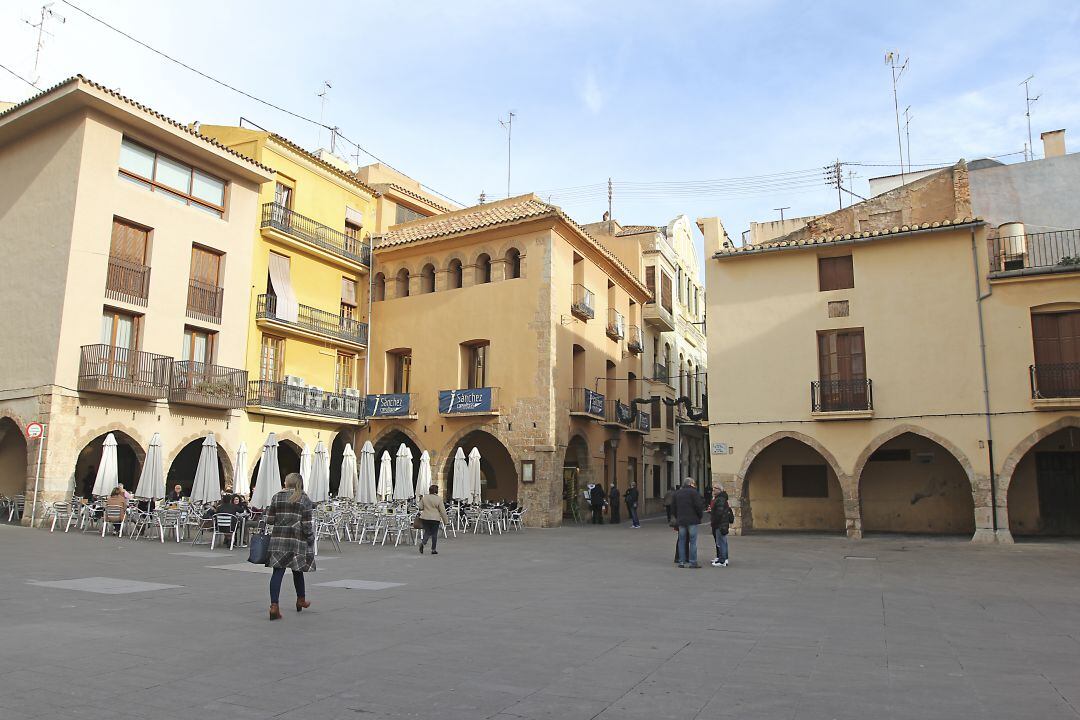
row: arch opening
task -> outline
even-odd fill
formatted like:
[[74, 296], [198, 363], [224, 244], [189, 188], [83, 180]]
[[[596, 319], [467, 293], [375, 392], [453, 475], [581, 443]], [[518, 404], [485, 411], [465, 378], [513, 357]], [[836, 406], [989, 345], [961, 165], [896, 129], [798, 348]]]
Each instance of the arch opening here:
[[1072, 426], [1059, 429], [1031, 446], [1017, 462], [1008, 487], [1007, 498], [1009, 529], [1014, 537], [1080, 537], [1080, 427]]
[[745, 474], [742, 497], [747, 510], [752, 509], [754, 530], [845, 532], [846, 525], [841, 484], [830, 463], [820, 452], [803, 442], [791, 437], [783, 437], [772, 442], [754, 458]]
[[[278, 448], [278, 466], [282, 482], [289, 473], [299, 472], [301, 448], [293, 441], [285, 439], [279, 439]], [[261, 462], [261, 457], [258, 457], [252, 469], [250, 484], [252, 492], [254, 492]]]
[[354, 452], [356, 454], [355, 440], [351, 430], [342, 429], [337, 432], [333, 441], [330, 447], [330, 477], [329, 488], [331, 495], [336, 497], [339, 492], [343, 459], [345, 446], [352, 443]]
[[454, 289], [460, 289], [463, 285], [463, 268], [461, 260], [456, 258], [450, 261], [448, 271], [449, 269], [449, 288]]
[[[419, 463], [422, 450], [414, 440], [403, 431], [395, 429], [382, 436], [374, 443], [375, 455], [376, 483], [377, 481], [383, 452], [388, 452], [391, 458], [391, 465], [393, 476], [394, 488], [398, 487], [399, 482], [407, 482], [411, 488], [415, 488], [415, 482], [419, 472]], [[413, 464], [411, 477], [406, 478], [399, 477], [397, 470], [396, 455], [399, 448], [404, 443], [413, 453]]]
[[507, 250], [505, 257], [506, 267], [506, 279], [516, 279], [521, 277], [521, 257], [520, 252], [515, 248], [511, 248]]
[[429, 263], [422, 268], [421, 275], [421, 293], [431, 293], [435, 292], [436, 282], [436, 273], [434, 265]]
[[4, 416], [0, 421], [0, 494], [9, 497], [26, 492], [27, 468], [28, 462], [26, 441], [24, 437], [22, 428], [13, 420]]
[[490, 256], [486, 254], [482, 254], [477, 258], [476, 265], [476, 284], [482, 284], [491, 282], [491, 263]]
[[583, 517], [584, 509], [581, 497], [581, 491], [589, 480], [588, 474], [589, 468], [589, 452], [587, 443], [584, 437], [580, 435], [575, 435], [570, 438], [565, 451], [563, 462], [563, 518], [574, 518], [574, 505], [578, 508], [579, 518]]
[[516, 465], [507, 448], [494, 436], [484, 430], [475, 430], [466, 434], [459, 440], [444, 459], [444, 477], [448, 479], [447, 486], [452, 489], [453, 460], [458, 448], [462, 449], [467, 457], [474, 447], [480, 452], [482, 499], [486, 501], [516, 501], [518, 497], [518, 481]]
[[[132, 437], [120, 430], [110, 431], [117, 443], [117, 473], [118, 483], [123, 485], [126, 490], [135, 491], [145, 455], [145, 451]], [[77, 457], [74, 476], [76, 480], [75, 494], [87, 498], [91, 497], [96, 477], [96, 472], [101, 460], [103, 443], [109, 433], [102, 433], [84, 446]]]
[[[170, 492], [175, 485], [180, 485], [185, 496], [190, 494], [201, 454], [204, 437], [200, 437], [186, 444], [175, 457], [169, 467], [166, 474], [166, 490]], [[227, 485], [231, 487], [231, 462], [227, 453], [219, 443], [217, 450], [218, 469], [220, 489], [224, 490]]]
[[379, 271], [374, 277], [372, 287], [372, 301], [377, 302], [385, 300], [386, 281], [385, 274]]

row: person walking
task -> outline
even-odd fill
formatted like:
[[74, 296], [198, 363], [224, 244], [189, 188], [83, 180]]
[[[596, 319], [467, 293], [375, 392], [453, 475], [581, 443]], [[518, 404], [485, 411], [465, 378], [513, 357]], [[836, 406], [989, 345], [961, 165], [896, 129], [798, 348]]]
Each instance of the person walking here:
[[448, 517], [443, 499], [438, 493], [439, 489], [438, 485], [432, 484], [428, 489], [428, 494], [421, 497], [419, 504], [420, 517], [423, 527], [423, 536], [419, 546], [419, 553], [423, 554], [425, 545], [430, 538], [432, 555], [438, 554], [436, 547], [438, 535], [440, 528], [440, 523], [449, 524]]
[[637, 511], [639, 499], [639, 493], [637, 489], [636, 481], [632, 481], [624, 496], [629, 518], [631, 519], [633, 528], [640, 528], [640, 523]]
[[728, 495], [721, 489], [714, 498], [710, 508], [710, 523], [716, 546], [716, 557], [711, 564], [715, 567], [728, 567], [728, 537], [730, 524], [734, 521], [733, 511], [728, 501]]
[[613, 526], [621, 524], [620, 509], [620, 494], [616, 483], [613, 479], [608, 496], [608, 502], [610, 510], [610, 522]]
[[296, 611], [300, 612], [312, 604], [306, 598], [304, 572], [315, 572], [314, 534], [312, 516], [313, 503], [303, 490], [303, 481], [300, 473], [291, 473], [286, 477], [283, 490], [274, 495], [267, 510], [267, 525], [271, 530], [268, 558], [265, 565], [274, 569], [270, 581], [270, 620], [281, 619], [279, 600], [281, 585], [286, 568], [291, 570], [296, 596]]
[[697, 531], [703, 517], [705, 505], [702, 497], [696, 488], [696, 484], [694, 480], [688, 477], [684, 481], [683, 485], [675, 494], [673, 505], [675, 517], [678, 526], [679, 540], [679, 568], [700, 568], [697, 558]]
[[667, 516], [668, 523], [671, 524], [674, 511], [674, 499], [676, 492], [676, 488], [673, 487], [668, 490], [664, 497], [663, 503]]
[[603, 510], [605, 502], [605, 492], [600, 484], [594, 484], [590, 491], [590, 504], [592, 511], [592, 524], [603, 524]]

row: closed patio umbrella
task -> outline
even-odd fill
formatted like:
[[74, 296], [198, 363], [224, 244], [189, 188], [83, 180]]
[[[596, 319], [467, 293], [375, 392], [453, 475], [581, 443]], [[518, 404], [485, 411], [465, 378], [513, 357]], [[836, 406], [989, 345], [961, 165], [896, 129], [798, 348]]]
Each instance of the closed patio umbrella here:
[[213, 433], [208, 433], [203, 442], [190, 497], [193, 502], [216, 502], [221, 499], [220, 478], [218, 463], [218, 447]]
[[419, 467], [415, 489], [415, 496], [420, 497], [428, 493], [428, 489], [432, 483], [432, 474], [430, 464], [430, 457], [429, 452], [425, 450], [421, 454]]
[[470, 496], [470, 489], [468, 473], [468, 467], [464, 452], [462, 448], [458, 447], [455, 453], [453, 473], [452, 499], [457, 500], [468, 500]]
[[233, 492], [245, 497], [250, 494], [250, 479], [248, 463], [248, 451], [246, 447], [246, 443], [241, 442], [237, 450], [236, 461], [233, 484]]
[[476, 502], [480, 502], [482, 495], [482, 487], [480, 467], [481, 454], [475, 446], [470, 452], [468, 456], [468, 472], [470, 489], [469, 492]]
[[274, 433], [270, 433], [263, 447], [253, 495], [250, 503], [253, 508], [266, 508], [276, 493], [281, 492], [282, 484], [278, 462], [278, 442]]
[[311, 451], [307, 443], [304, 443], [301, 454], [299, 472], [303, 480], [305, 492], [310, 488], [310, 478], [312, 470], [312, 463], [313, 459]]
[[359, 461], [357, 488], [357, 500], [361, 503], [372, 503], [377, 502], [375, 462], [374, 464], [375, 454], [374, 449], [370, 441], [366, 441], [362, 449]]
[[313, 454], [310, 479], [307, 483], [307, 493], [314, 504], [329, 500], [329, 485], [330, 457], [324, 444], [321, 440], [317, 443]]
[[388, 499], [393, 495], [393, 475], [392, 470], [391, 457], [388, 451], [384, 451], [381, 458], [379, 476], [378, 489], [377, 494], [379, 498]]
[[134, 494], [136, 498], [158, 500], [165, 498], [165, 477], [164, 475], [160, 433], [154, 433], [150, 441], [137, 486]]
[[113, 434], [109, 433], [103, 442], [101, 459], [99, 463], [92, 494], [96, 496], [107, 496], [118, 485], [117, 443]]
[[411, 449], [403, 443], [399, 447], [397, 454], [397, 462], [394, 483], [393, 499], [397, 500], [407, 500], [412, 497], [413, 491], [412, 479], [413, 457]]
[[354, 499], [356, 496], [357, 474], [357, 458], [350, 444], [347, 442], [343, 454], [337, 497], [341, 499]]

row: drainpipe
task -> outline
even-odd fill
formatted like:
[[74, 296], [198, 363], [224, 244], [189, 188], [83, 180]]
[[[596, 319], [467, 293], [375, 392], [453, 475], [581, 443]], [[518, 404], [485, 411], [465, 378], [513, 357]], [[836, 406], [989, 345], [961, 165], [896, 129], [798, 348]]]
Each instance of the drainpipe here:
[[[369, 280], [367, 307], [368, 337], [367, 347], [365, 353], [365, 366], [364, 389], [362, 400], [362, 413], [366, 413], [367, 396], [369, 393], [370, 369], [370, 355], [372, 346], [373, 330], [372, 303], [374, 267], [373, 243], [369, 240], [369, 268], [368, 272]], [[368, 424], [365, 417], [365, 425]]]
[[986, 341], [983, 313], [983, 301], [991, 296], [992, 288], [988, 285], [986, 293], [982, 293], [977, 253], [975, 228], [971, 228], [971, 249], [976, 290], [977, 312], [979, 329], [981, 361], [983, 385], [984, 408], [987, 442], [987, 453], [990, 471], [990, 495], [991, 499], [993, 542], [997, 541], [998, 530], [996, 476], [993, 451], [993, 443], [990, 390], [989, 383]]

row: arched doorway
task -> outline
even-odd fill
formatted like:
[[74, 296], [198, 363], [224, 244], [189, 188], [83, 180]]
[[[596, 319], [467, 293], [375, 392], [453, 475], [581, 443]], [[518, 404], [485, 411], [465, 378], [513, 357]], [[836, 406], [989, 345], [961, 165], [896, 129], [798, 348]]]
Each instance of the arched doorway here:
[[906, 432], [886, 442], [869, 454], [859, 479], [862, 529], [866, 532], [928, 533], [937, 534], [973, 534], [975, 530], [974, 505], [969, 477], [961, 462], [947, 449], [935, 441], [916, 433]]
[[[144, 449], [132, 438], [121, 430], [110, 431], [117, 443], [117, 471], [118, 483], [123, 485], [126, 490], [135, 491], [145, 453]], [[77, 458], [74, 477], [76, 478], [75, 494], [84, 497], [90, 497], [96, 477], [96, 472], [101, 460], [103, 443], [109, 432], [96, 437], [82, 448]]]
[[0, 421], [0, 494], [9, 497], [26, 492], [27, 461], [27, 447], [22, 428], [14, 421], [4, 416]]
[[329, 488], [332, 495], [337, 497], [340, 484], [342, 464], [345, 446], [349, 444], [353, 446], [353, 451], [358, 454], [358, 449], [355, 445], [354, 432], [350, 429], [341, 429], [337, 433], [330, 447], [330, 477]]
[[[568, 442], [564, 456], [563, 465], [563, 517], [579, 519], [584, 517], [583, 499], [581, 492], [589, 480], [589, 451], [585, 438], [580, 435], [573, 435]], [[575, 507], [577, 514], [575, 518]]]
[[[175, 485], [180, 485], [185, 496], [190, 494], [205, 438], [201, 437], [191, 441], [183, 447], [173, 460], [167, 471], [166, 480], [166, 488], [170, 492]], [[231, 485], [232, 473], [231, 461], [225, 449], [219, 444], [217, 448], [220, 489], [224, 490], [227, 484]]]
[[1015, 465], [1008, 488], [1007, 497], [1009, 528], [1013, 536], [1080, 536], [1080, 425], [1060, 428], [1037, 442], [1026, 451]]
[[[283, 482], [287, 475], [294, 472], [298, 473], [300, 469], [300, 459], [301, 449], [294, 441], [281, 439], [278, 445], [278, 463], [280, 476]], [[250, 482], [252, 491], [254, 491], [261, 461], [261, 456], [255, 463], [252, 472]]]
[[[391, 458], [391, 466], [394, 476], [394, 486], [396, 487], [400, 481], [408, 481], [410, 488], [415, 488], [415, 483], [419, 470], [419, 461], [422, 450], [412, 438], [403, 431], [395, 429], [382, 436], [374, 443], [376, 472], [379, 472], [381, 460], [383, 452], [388, 452]], [[411, 477], [403, 480], [397, 476], [396, 454], [403, 443], [413, 452], [413, 471]]]
[[496, 437], [482, 430], [474, 430], [463, 436], [450, 451], [444, 461], [444, 477], [452, 479], [453, 459], [458, 448], [462, 449], [467, 457], [474, 447], [480, 452], [480, 460], [482, 499], [489, 501], [516, 501], [518, 497], [518, 481], [516, 465], [508, 450]]
[[[829, 461], [819, 452], [807, 444], [792, 437], [782, 437], [772, 442], [753, 458], [745, 474], [742, 491], [743, 517], [748, 518], [752, 514], [752, 528], [762, 530], [787, 530], [845, 532], [845, 520], [842, 489], [835, 471]], [[750, 529], [749, 524], [744, 522], [743, 528]]]

